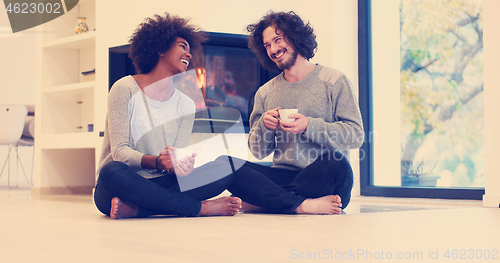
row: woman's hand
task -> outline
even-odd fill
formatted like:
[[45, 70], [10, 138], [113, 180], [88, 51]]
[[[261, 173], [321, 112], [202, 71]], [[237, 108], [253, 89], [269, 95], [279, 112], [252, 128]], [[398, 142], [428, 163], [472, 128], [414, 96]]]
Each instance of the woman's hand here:
[[172, 146], [168, 146], [163, 150], [159, 154], [158, 159], [157, 169], [162, 170], [168, 170], [170, 174], [183, 177], [186, 176], [194, 170], [195, 156], [196, 158], [197, 154], [193, 152], [192, 156], [188, 156], [180, 160], [176, 160], [175, 155], [175, 148]]
[[179, 160], [175, 166], [174, 167], [174, 173], [176, 176], [180, 176], [182, 177], [186, 176], [194, 170], [195, 157], [198, 155], [195, 153], [193, 153], [192, 156], [187, 156], [186, 158]]
[[172, 146], [166, 146], [165, 149], [161, 151], [157, 159], [157, 166], [156, 168], [160, 170], [168, 170], [176, 165], [177, 162], [175, 158], [174, 149]]

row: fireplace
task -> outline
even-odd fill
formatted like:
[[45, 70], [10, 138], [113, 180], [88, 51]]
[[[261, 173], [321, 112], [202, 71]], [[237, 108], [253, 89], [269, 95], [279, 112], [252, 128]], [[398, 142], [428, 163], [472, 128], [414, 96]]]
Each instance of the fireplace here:
[[[197, 79], [196, 84], [196, 88], [201, 90], [201, 99], [194, 99], [198, 110], [201, 114], [206, 109], [225, 107], [236, 109], [240, 113], [245, 132], [248, 133], [249, 129], [249, 117], [253, 107], [255, 91], [260, 87], [279, 73], [266, 71], [260, 64], [256, 56], [247, 46], [247, 35], [207, 32], [209, 39], [203, 46], [203, 58], [196, 63], [194, 71]], [[114, 82], [124, 76], [137, 74], [131, 61], [128, 57], [128, 45], [109, 48], [109, 87], [110, 89]]]

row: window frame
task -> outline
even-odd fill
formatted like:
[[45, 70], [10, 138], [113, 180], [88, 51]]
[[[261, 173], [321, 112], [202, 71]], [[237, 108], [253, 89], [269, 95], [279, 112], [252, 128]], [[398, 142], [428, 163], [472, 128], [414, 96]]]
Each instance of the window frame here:
[[373, 157], [373, 100], [372, 65], [371, 26], [371, 0], [358, 0], [358, 54], [359, 104], [362, 116], [365, 133], [365, 141], [359, 150], [364, 153], [364, 157], [360, 161], [360, 195], [365, 196], [396, 197], [411, 198], [459, 199], [468, 200], [481, 200], [485, 192], [484, 188], [452, 188], [418, 187], [378, 186], [373, 185], [374, 168]]

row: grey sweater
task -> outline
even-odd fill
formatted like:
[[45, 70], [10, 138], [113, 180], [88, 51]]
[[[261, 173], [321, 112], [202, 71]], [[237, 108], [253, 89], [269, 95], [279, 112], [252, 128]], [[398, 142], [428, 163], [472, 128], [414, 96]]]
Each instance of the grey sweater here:
[[[335, 69], [319, 65], [302, 80], [292, 83], [286, 82], [283, 72], [261, 87], [256, 93], [254, 106], [250, 119], [251, 128], [248, 143], [251, 152], [258, 159], [262, 159], [274, 152], [273, 163], [275, 167], [297, 170], [302, 169], [311, 164], [320, 155], [328, 151], [338, 151], [348, 156], [348, 149], [359, 148], [363, 144], [364, 135], [360, 111], [350, 83], [344, 74]], [[268, 129], [263, 122], [263, 116], [267, 111], [279, 107], [286, 109], [297, 108], [298, 112], [308, 118], [308, 126], [305, 132], [297, 135], [283, 131], [280, 126], [275, 130]]]
[[[143, 155], [158, 155], [168, 144], [177, 147], [184, 147], [188, 145], [194, 121], [195, 105], [191, 99], [180, 91], [175, 90], [171, 98], [166, 101], [156, 101], [146, 97], [147, 107], [144, 101], [143, 92], [132, 76], [126, 76], [114, 83], [108, 96], [108, 109], [105, 127], [105, 133], [98, 172], [107, 163], [114, 160], [125, 163], [144, 177], [153, 178], [162, 175], [154, 170], [142, 169], [141, 162]], [[153, 125], [152, 125], [146, 108], [150, 109]], [[166, 143], [163, 135], [165, 130]]]

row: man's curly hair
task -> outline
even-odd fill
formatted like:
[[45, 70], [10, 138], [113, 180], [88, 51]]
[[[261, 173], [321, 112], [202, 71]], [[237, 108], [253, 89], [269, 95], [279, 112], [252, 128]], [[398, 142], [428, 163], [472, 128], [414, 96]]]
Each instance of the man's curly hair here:
[[269, 57], [263, 43], [263, 39], [262, 34], [264, 30], [270, 26], [275, 25], [277, 29], [283, 32], [286, 41], [301, 55], [308, 60], [314, 57], [317, 47], [316, 36], [309, 22], [304, 23], [300, 17], [292, 11], [288, 12], [277, 12], [269, 11], [258, 23], [247, 25], [247, 31], [251, 33], [248, 38], [248, 46], [257, 56], [263, 67], [271, 71], [282, 71]]
[[144, 74], [148, 73], [155, 67], [159, 60], [159, 54], [164, 53], [172, 47], [177, 37], [183, 38], [189, 43], [191, 51], [194, 59], [196, 53], [200, 53], [202, 42], [206, 41], [207, 37], [198, 27], [188, 24], [189, 20], [165, 13], [163, 17], [157, 14], [153, 17], [147, 18], [138, 27], [129, 39], [129, 57], [132, 61], [138, 73]]

